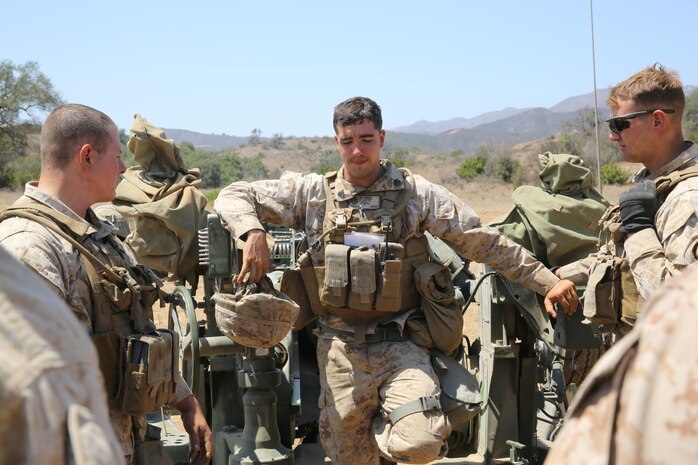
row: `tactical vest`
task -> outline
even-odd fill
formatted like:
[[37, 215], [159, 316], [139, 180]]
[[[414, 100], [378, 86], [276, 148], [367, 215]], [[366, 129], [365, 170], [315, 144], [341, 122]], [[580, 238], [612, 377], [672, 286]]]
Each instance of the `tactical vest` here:
[[37, 201], [26, 205], [9, 207], [0, 214], [0, 221], [10, 217], [22, 217], [38, 223], [72, 244], [79, 252], [79, 257], [87, 273], [92, 301], [92, 340], [96, 347], [110, 407], [126, 413], [141, 415], [158, 409], [171, 400], [174, 394], [178, 368], [178, 344], [177, 335], [168, 330], [156, 330], [152, 320], [152, 306], [161, 295], [157, 277], [147, 267], [131, 264], [122, 246], [113, 234], [106, 238], [116, 253], [105, 253], [85, 235], [79, 236], [69, 227], [78, 223]]
[[[584, 315], [594, 323], [613, 326], [620, 322], [633, 327], [639, 315], [639, 311], [645, 302], [638, 290], [625, 254], [624, 245], [627, 234], [620, 231], [622, 225], [619, 205], [614, 205], [607, 210], [599, 221], [600, 230], [599, 243], [600, 252], [596, 254], [596, 259], [589, 271], [589, 279], [584, 305]], [[674, 171], [664, 176], [657, 177], [654, 181], [660, 207], [664, 203], [672, 190], [682, 181], [698, 175], [698, 165], [693, 165], [686, 168]]]
[[326, 208], [321, 239], [324, 245], [325, 257], [324, 266], [314, 266], [322, 314], [336, 315], [351, 324], [366, 324], [417, 307], [420, 303], [420, 296], [414, 282], [414, 271], [417, 266], [429, 260], [428, 247], [425, 237], [406, 239], [406, 205], [414, 190], [414, 179], [408, 170], [402, 169], [405, 189], [390, 191], [362, 192], [348, 200], [337, 201], [335, 196], [337, 176], [336, 171], [325, 175]]

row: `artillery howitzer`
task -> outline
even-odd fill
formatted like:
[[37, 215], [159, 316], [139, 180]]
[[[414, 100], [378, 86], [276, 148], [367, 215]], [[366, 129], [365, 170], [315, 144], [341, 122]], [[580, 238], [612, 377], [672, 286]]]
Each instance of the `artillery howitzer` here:
[[[197, 302], [198, 286], [177, 285], [169, 311], [169, 326], [180, 334], [180, 366], [184, 377], [201, 404], [215, 437], [214, 465], [234, 464], [297, 463], [303, 465], [323, 463], [324, 457], [315, 436], [317, 426], [319, 385], [312, 326], [297, 332], [289, 332], [280, 343], [266, 351], [238, 345], [222, 334], [216, 324], [213, 294], [230, 288], [238, 259], [238, 250], [216, 215], [208, 215], [199, 232], [199, 272], [203, 286], [203, 299]], [[472, 342], [464, 337], [463, 350], [456, 355], [457, 361], [478, 377], [482, 402], [480, 413], [472, 419], [453, 426], [446, 463], [541, 463], [564, 419], [569, 391], [563, 371], [569, 352], [601, 347], [602, 337], [593, 325], [582, 324], [580, 310], [570, 319], [560, 312], [558, 321], [553, 325], [535, 294], [484, 267], [479, 267], [477, 278], [469, 273], [467, 265], [443, 242], [430, 237], [432, 248], [451, 269], [454, 281], [467, 300], [466, 307], [476, 296], [480, 306], [478, 335]], [[294, 263], [304, 236], [287, 228], [272, 228], [270, 232], [276, 241], [271, 256], [278, 269], [270, 274], [277, 284], [282, 271]], [[186, 458], [186, 439], [179, 435], [164, 436], [165, 447], [176, 461]]]

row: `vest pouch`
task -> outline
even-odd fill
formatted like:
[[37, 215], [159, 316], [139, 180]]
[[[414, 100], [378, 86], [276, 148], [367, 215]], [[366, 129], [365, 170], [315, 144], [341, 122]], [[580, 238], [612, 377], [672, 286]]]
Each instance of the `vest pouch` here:
[[[292, 270], [298, 270], [302, 279], [302, 284], [306, 293], [309, 306], [314, 315], [322, 315], [326, 314], [323, 309], [320, 300], [320, 288], [319, 284], [324, 282], [324, 273], [321, 277], [316, 271], [316, 268], [313, 266], [312, 259], [309, 252], [305, 252], [299, 256]], [[282, 278], [281, 287], [282, 285], [282, 292], [287, 293], [283, 289], [284, 283]], [[320, 267], [324, 271], [324, 268]]]
[[617, 324], [619, 319], [621, 295], [620, 270], [620, 263], [624, 259], [608, 256], [598, 256], [596, 261], [589, 270], [589, 280], [584, 294], [583, 313], [585, 317], [595, 324], [613, 326]]
[[374, 302], [376, 290], [376, 250], [363, 247], [358, 248], [352, 248], [350, 251], [350, 264], [351, 292], [349, 293], [348, 306], [352, 309], [366, 311], [372, 310]]
[[628, 260], [623, 259], [619, 265], [621, 295], [620, 302], [620, 313], [622, 322], [630, 326], [634, 326], [635, 322], [640, 316], [640, 310], [645, 302], [645, 300], [640, 294], [631, 271]]
[[380, 311], [391, 312], [399, 311], [401, 307], [400, 278], [403, 266], [404, 248], [401, 244], [391, 242], [386, 244], [382, 244], [379, 253], [380, 257], [384, 257], [384, 261], [381, 262], [381, 270], [378, 282], [379, 288], [376, 300], [375, 308]]
[[117, 399], [122, 381], [122, 377], [123, 369], [121, 363], [120, 356], [122, 352], [122, 339], [116, 332], [111, 332], [90, 336], [97, 352], [100, 368], [103, 378], [108, 401], [111, 408], [120, 409], [120, 403]]
[[143, 415], [149, 412], [156, 411], [171, 400], [174, 395], [178, 361], [178, 343], [176, 334], [168, 330], [159, 329], [151, 333], [129, 336], [126, 340], [126, 357], [122, 403], [122, 411], [135, 415]]
[[350, 247], [342, 244], [327, 244], [325, 248], [325, 257], [324, 276], [322, 280], [322, 289], [320, 293], [320, 299], [322, 304], [334, 307], [344, 307], [347, 305], [349, 290], [349, 257]]
[[101, 281], [101, 289], [114, 310], [119, 311], [123, 311], [130, 310], [133, 300], [133, 292], [127, 287], [123, 288], [105, 279]]

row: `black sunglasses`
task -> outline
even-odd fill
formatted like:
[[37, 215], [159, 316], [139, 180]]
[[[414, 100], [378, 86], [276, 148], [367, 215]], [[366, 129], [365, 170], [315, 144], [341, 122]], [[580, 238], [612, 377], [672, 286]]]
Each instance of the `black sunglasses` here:
[[673, 109], [654, 109], [650, 110], [646, 110], [634, 112], [610, 118], [605, 121], [609, 124], [609, 129], [616, 134], [620, 134], [625, 129], [629, 128], [630, 124], [629, 120], [636, 118], [640, 116], [651, 114], [658, 110], [670, 114], [676, 111]]

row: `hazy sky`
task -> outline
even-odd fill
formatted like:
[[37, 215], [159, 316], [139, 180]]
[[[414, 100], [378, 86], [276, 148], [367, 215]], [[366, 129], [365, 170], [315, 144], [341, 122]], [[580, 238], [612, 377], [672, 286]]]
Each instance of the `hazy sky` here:
[[[260, 128], [264, 137], [276, 133], [299, 136], [332, 135], [333, 105], [356, 94], [371, 97], [381, 105], [386, 129], [422, 120], [437, 121], [472, 116], [509, 107], [549, 107], [568, 97], [591, 92], [594, 84], [589, 0], [428, 1], [234, 1], [85, 1], [24, 2], [0, 0], [3, 22], [0, 32], [0, 57], [18, 64], [35, 60], [66, 101], [88, 104], [109, 114], [120, 127], [128, 130], [137, 111], [157, 126], [247, 137], [253, 128]], [[698, 0], [597, 0], [593, 2], [597, 88], [605, 88], [658, 61], [679, 72], [685, 84], [698, 85], [697, 31]]]

